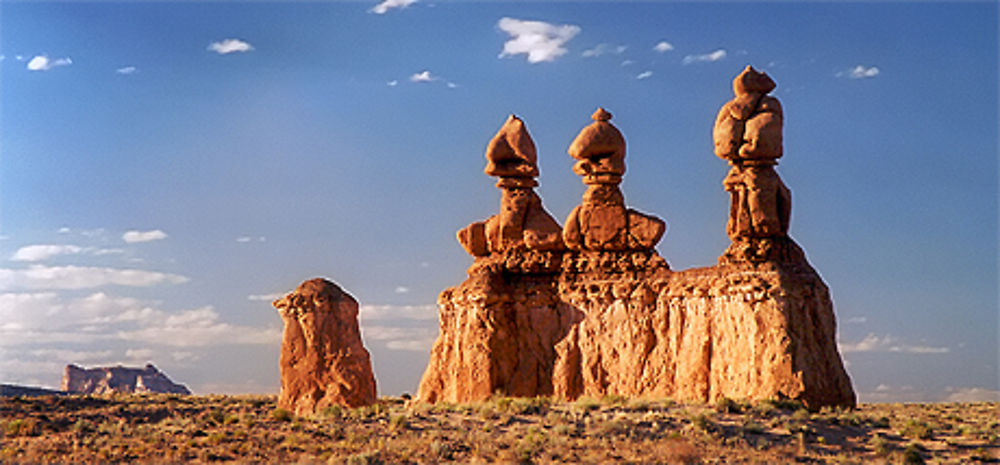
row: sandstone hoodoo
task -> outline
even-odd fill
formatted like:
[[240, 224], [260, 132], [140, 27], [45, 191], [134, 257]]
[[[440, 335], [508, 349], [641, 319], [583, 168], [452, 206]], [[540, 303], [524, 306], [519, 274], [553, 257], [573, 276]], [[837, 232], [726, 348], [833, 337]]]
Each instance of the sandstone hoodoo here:
[[104, 394], [116, 392], [123, 393], [153, 393], [192, 394], [186, 386], [172, 382], [168, 377], [151, 364], [141, 368], [135, 368], [119, 366], [109, 367], [98, 367], [87, 369], [71, 364], [65, 367], [60, 390], [68, 392], [83, 394]]
[[371, 405], [376, 401], [376, 387], [369, 354], [362, 343], [358, 322], [358, 302], [335, 284], [325, 279], [317, 278], [304, 282], [293, 292], [273, 302], [285, 325], [280, 359], [281, 385], [278, 406], [301, 415], [311, 414], [333, 405], [352, 407]]
[[[790, 215], [790, 194], [773, 168], [781, 154], [782, 113], [779, 102], [766, 94], [775, 87], [769, 76], [749, 68], [735, 80], [736, 98], [721, 109], [713, 136], [717, 154], [733, 165], [724, 183], [733, 200], [727, 231], [733, 242], [715, 266], [674, 272], [654, 249], [666, 229], [663, 220], [627, 208], [618, 186], [625, 171], [625, 139], [601, 108], [568, 150], [577, 161], [574, 169], [588, 187], [581, 204], [572, 210], [560, 235], [564, 246], [533, 247], [526, 239], [527, 223], [517, 219], [510, 235], [491, 233], [490, 221], [501, 223], [509, 203], [501, 201], [501, 214], [459, 232], [459, 241], [475, 258], [465, 282], [439, 295], [440, 331], [419, 389], [419, 400], [458, 402], [482, 400], [492, 395], [576, 397], [613, 395], [671, 398], [686, 401], [712, 401], [723, 397], [752, 400], [785, 398], [801, 400], [812, 409], [827, 405], [853, 406], [856, 398], [836, 347], [834, 314], [828, 289], [787, 234]], [[511, 119], [487, 150], [488, 175], [510, 176], [523, 181], [536, 175], [534, 146], [519, 120]], [[499, 137], [504, 141], [506, 157], [491, 155]], [[489, 167], [505, 159], [513, 168], [501, 173]], [[548, 238], [558, 225], [546, 221], [543, 230]], [[530, 206], [549, 218], [538, 201]]]

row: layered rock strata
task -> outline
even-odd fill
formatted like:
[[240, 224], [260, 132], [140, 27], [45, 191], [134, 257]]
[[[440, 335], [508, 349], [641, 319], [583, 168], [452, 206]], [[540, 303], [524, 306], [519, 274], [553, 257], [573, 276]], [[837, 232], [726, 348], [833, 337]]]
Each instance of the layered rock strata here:
[[[787, 222], [775, 233], [748, 234], [742, 228], [718, 266], [674, 272], [653, 248], [663, 234], [663, 221], [644, 214], [634, 223], [619, 197], [595, 207], [585, 194], [583, 203], [572, 212], [561, 235], [569, 250], [500, 249], [477, 255], [465, 282], [439, 295], [440, 331], [419, 389], [419, 399], [428, 402], [466, 402], [483, 400], [491, 396], [549, 396], [569, 400], [584, 396], [614, 395], [676, 399], [682, 401], [712, 401], [722, 397], [753, 400], [784, 398], [801, 400], [812, 409], [827, 405], [854, 406], [855, 395], [836, 348], [834, 316], [829, 291], [797, 245], [787, 235]], [[590, 189], [616, 190], [624, 169], [624, 140], [608, 122], [610, 115], [600, 110], [571, 148], [571, 155], [581, 161], [575, 169]]]
[[352, 407], [371, 405], [376, 401], [376, 386], [369, 355], [362, 343], [358, 322], [358, 302], [335, 284], [325, 279], [317, 278], [304, 282], [293, 292], [273, 302], [285, 324], [280, 360], [281, 384], [278, 406], [301, 415], [311, 414], [333, 405]]
[[64, 373], [61, 384], [61, 390], [72, 393], [85, 394], [104, 394], [116, 392], [123, 393], [154, 393], [191, 394], [190, 390], [184, 385], [175, 383], [150, 363], [142, 368], [135, 368], [119, 366], [109, 367], [98, 367], [87, 369], [71, 364], [65, 367]]

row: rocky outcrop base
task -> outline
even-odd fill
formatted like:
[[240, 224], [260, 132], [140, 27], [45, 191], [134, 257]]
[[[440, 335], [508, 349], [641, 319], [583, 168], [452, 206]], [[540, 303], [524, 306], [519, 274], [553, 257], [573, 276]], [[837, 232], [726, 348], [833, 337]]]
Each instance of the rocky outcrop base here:
[[569, 400], [584, 396], [600, 397], [607, 395], [666, 398], [682, 401], [712, 401], [723, 397], [752, 400], [775, 398], [799, 399], [812, 409], [827, 405], [854, 406], [855, 395], [836, 348], [834, 314], [827, 287], [800, 254], [801, 260], [762, 262], [732, 261], [720, 266], [673, 272], [655, 252], [583, 252], [563, 254], [555, 271], [551, 257], [533, 273], [505, 273], [501, 264], [512, 260], [501, 255], [478, 259], [464, 284], [444, 291], [439, 298], [441, 333], [432, 350], [430, 363], [420, 385], [419, 399], [429, 402], [463, 402], [483, 400], [493, 395], [524, 396], [544, 395]]

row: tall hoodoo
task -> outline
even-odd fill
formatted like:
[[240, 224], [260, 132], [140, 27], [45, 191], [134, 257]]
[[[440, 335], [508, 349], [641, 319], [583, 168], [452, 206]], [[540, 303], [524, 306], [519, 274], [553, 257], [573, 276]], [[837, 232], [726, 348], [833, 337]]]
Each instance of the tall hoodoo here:
[[731, 193], [731, 202], [727, 233], [733, 243], [720, 259], [721, 262], [749, 260], [759, 262], [775, 259], [796, 261], [802, 252], [787, 239], [791, 208], [791, 194], [774, 169], [778, 159], [783, 155], [782, 140], [783, 113], [779, 100], [767, 94], [777, 86], [768, 75], [748, 67], [733, 80], [734, 99], [726, 103], [720, 110], [715, 123], [713, 134], [716, 155], [730, 162], [731, 168], [723, 183], [725, 190]]
[[376, 402], [376, 386], [369, 355], [362, 342], [358, 322], [358, 302], [335, 284], [321, 277], [303, 282], [296, 290], [273, 302], [285, 324], [280, 361], [281, 375], [281, 388], [278, 405], [299, 415], [312, 414], [332, 405], [355, 407], [371, 405]]
[[563, 233], [563, 239], [568, 247], [573, 250], [613, 251], [634, 250], [651, 250], [659, 241], [665, 230], [665, 223], [658, 218], [625, 207], [624, 196], [618, 186], [626, 170], [625, 162], [626, 146], [624, 137], [618, 129], [610, 123], [612, 115], [600, 107], [592, 116], [594, 122], [583, 129], [571, 144], [568, 152], [577, 161], [572, 170], [582, 177], [583, 183], [588, 186], [581, 203], [568, 216]]
[[485, 220], [473, 223], [457, 232], [457, 238], [467, 252], [475, 257], [484, 257], [509, 250], [524, 249], [544, 251], [565, 249], [560, 236], [561, 229], [554, 219], [546, 212], [533, 188], [539, 185], [535, 179], [539, 173], [535, 146], [523, 122], [513, 114], [508, 119], [488, 145], [486, 152], [487, 165], [484, 171], [488, 175], [498, 177], [497, 187], [502, 190], [500, 213]]

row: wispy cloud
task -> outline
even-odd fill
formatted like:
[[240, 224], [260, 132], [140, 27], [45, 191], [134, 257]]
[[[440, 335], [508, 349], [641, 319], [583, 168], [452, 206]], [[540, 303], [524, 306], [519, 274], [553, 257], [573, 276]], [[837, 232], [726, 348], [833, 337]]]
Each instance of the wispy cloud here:
[[967, 388], [958, 388], [950, 387], [946, 390], [948, 394], [944, 401], [951, 402], [1000, 402], [1000, 391], [991, 389], [977, 387]]
[[405, 294], [410, 292], [410, 288], [405, 286], [397, 286], [394, 291], [395, 293], [400, 294]]
[[412, 320], [436, 320], [438, 317], [438, 310], [437, 305], [362, 305], [359, 309], [359, 319], [366, 322], [371, 321], [391, 321]]
[[253, 51], [254, 47], [249, 43], [239, 39], [230, 38], [220, 41], [211, 43], [207, 48], [207, 50], [213, 51], [219, 54], [227, 54], [239, 52], [241, 53]]
[[673, 50], [674, 46], [668, 42], [662, 41], [653, 46], [653, 50], [657, 52], [662, 53]]
[[392, 80], [385, 83], [390, 87], [394, 87], [398, 85], [398, 80]]
[[256, 241], [257, 242], [266, 242], [266, 237], [262, 236], [253, 237], [249, 236], [240, 236], [235, 239], [237, 243], [248, 243]]
[[133, 341], [154, 346], [181, 347], [211, 346], [237, 344], [271, 344], [280, 342], [280, 331], [277, 327], [261, 328], [235, 325], [222, 321], [212, 306], [176, 311], [170, 311], [159, 308], [160, 303], [111, 295], [101, 292], [78, 298], [68, 298], [52, 292], [39, 293], [0, 293], [0, 347], [42, 343], [54, 344], [61, 343], [84, 344], [105, 341]]
[[38, 290], [52, 289], [71, 290], [93, 288], [111, 285], [138, 287], [145, 287], [164, 284], [177, 284], [188, 282], [188, 278], [180, 275], [135, 269], [124, 269], [78, 266], [47, 266], [35, 265], [25, 269], [16, 269], [0, 268], [0, 291], [17, 289]]
[[608, 54], [615, 55], [619, 55], [623, 53], [627, 50], [627, 46], [621, 45], [616, 46], [602, 42], [593, 48], [585, 50], [581, 55], [584, 57], [597, 57]]
[[880, 337], [870, 332], [866, 337], [857, 342], [840, 342], [838, 345], [842, 353], [869, 352], [892, 352], [916, 354], [939, 354], [951, 352], [948, 347], [942, 347], [926, 345], [905, 343], [890, 335]]
[[654, 72], [647, 70], [637, 75], [635, 79], [640, 80], [646, 79], [652, 76]]
[[135, 73], [139, 70], [134, 66], [127, 66], [120, 68], [116, 69], [116, 73], [119, 74], [126, 75], [130, 75]]
[[33, 262], [44, 261], [56, 256], [81, 254], [98, 255], [120, 254], [125, 252], [121, 249], [104, 249], [92, 247], [84, 247], [73, 245], [56, 245], [44, 244], [42, 245], [32, 245], [21, 247], [12, 255], [11, 260], [14, 261]]
[[529, 63], [551, 62], [568, 52], [564, 45], [581, 32], [581, 27], [574, 25], [557, 25], [539, 21], [531, 21], [505, 17], [498, 21], [497, 26], [500, 30], [507, 33], [510, 37], [505, 43], [502, 51], [499, 56], [500, 58], [521, 54], [525, 54]]
[[851, 79], [864, 79], [876, 77], [881, 73], [877, 66], [866, 67], [859, 65], [847, 71], [840, 72], [835, 75], [838, 77], [847, 77]]
[[369, 10], [371, 13], [380, 14], [386, 14], [389, 10], [397, 8], [405, 8], [417, 2], [419, 0], [384, 0]]
[[145, 231], [131, 230], [124, 233], [122, 237], [123, 240], [128, 243], [136, 243], [147, 242], [165, 239], [169, 236], [161, 230], [157, 229], [155, 230]]
[[423, 83], [436, 81], [440, 79], [439, 77], [434, 75], [428, 70], [424, 70], [424, 71], [416, 73], [410, 76], [409, 81], [417, 83]]
[[277, 299], [284, 297], [286, 293], [271, 293], [267, 294], [258, 294], [250, 295], [246, 298], [251, 301], [260, 301], [271, 302]]
[[417, 351], [429, 351], [437, 336], [436, 328], [422, 327], [405, 327], [371, 326], [362, 325], [360, 329], [366, 344], [377, 343], [383, 344], [387, 349], [394, 350]]
[[850, 317], [845, 320], [845, 323], [850, 324], [862, 324], [867, 322], [867, 318], [863, 316], [856, 316], [854, 317]]
[[50, 59], [47, 55], [39, 55], [32, 58], [27, 64], [27, 69], [33, 71], [47, 71], [56, 67], [67, 66], [73, 63], [69, 57], [63, 58]]
[[633, 60], [625, 59], [627, 60], [623, 60], [621, 64], [622, 67], [629, 66], [635, 63]]
[[709, 53], [698, 55], [688, 55], [683, 58], [682, 63], [686, 65], [687, 64], [702, 62], [715, 62], [723, 59], [728, 55], [725, 49], [719, 49]]

